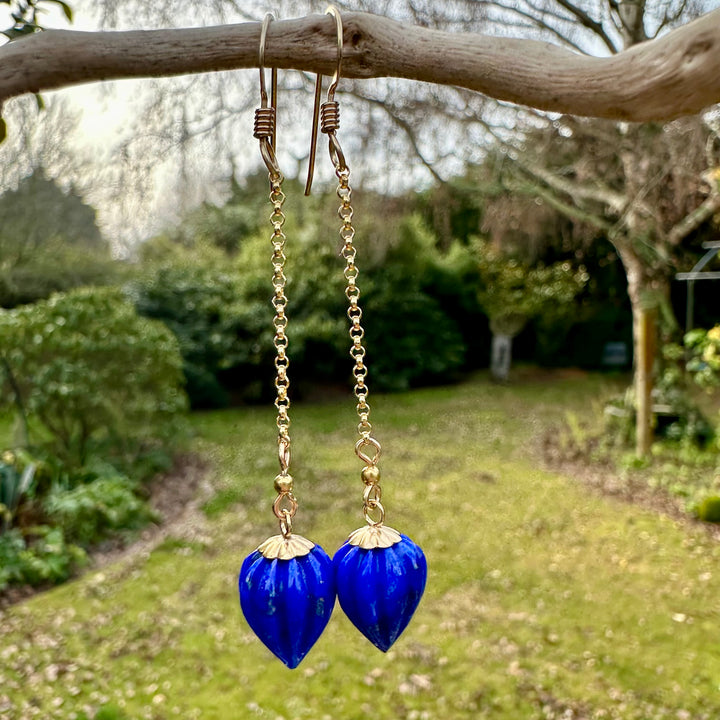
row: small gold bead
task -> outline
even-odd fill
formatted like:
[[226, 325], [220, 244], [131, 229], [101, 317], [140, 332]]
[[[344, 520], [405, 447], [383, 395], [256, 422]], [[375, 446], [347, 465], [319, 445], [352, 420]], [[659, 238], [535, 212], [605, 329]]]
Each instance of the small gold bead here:
[[277, 475], [274, 481], [274, 488], [278, 494], [288, 493], [292, 492], [293, 488], [293, 480], [292, 476], [288, 475]]
[[362, 480], [366, 485], [374, 485], [379, 483], [380, 479], [380, 472], [378, 467], [374, 465], [370, 465], [372, 466], [367, 466], [363, 469], [361, 474]]

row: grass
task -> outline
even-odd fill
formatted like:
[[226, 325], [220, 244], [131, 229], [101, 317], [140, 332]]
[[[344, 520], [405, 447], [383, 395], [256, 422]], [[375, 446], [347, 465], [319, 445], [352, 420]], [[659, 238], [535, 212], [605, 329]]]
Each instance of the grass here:
[[[500, 388], [480, 378], [461, 386], [371, 398], [377, 437], [383, 443], [383, 497], [389, 524], [411, 535], [425, 549], [430, 570], [426, 594], [408, 630], [387, 655], [375, 650], [336, 609], [327, 631], [296, 671], [286, 670], [254, 637], [240, 615], [235, 577], [243, 557], [276, 528], [269, 507], [276, 468], [272, 411], [249, 409], [195, 415], [199, 449], [210, 459], [217, 495], [207, 504], [207, 524], [192, 537], [167, 540], [153, 551], [110, 566], [13, 608], [0, 617], [0, 718], [168, 719], [234, 720], [240, 718], [359, 720], [363, 718], [422, 720], [492, 718], [496, 720], [710, 718], [720, 717], [720, 655], [717, 651], [720, 545], [703, 529], [592, 493], [582, 483], [541, 469], [534, 446], [539, 433], [571, 412], [582, 415], [606, 392], [605, 381], [597, 376], [520, 376], [516, 384]], [[293, 470], [300, 504], [295, 529], [332, 552], [361, 521], [360, 464], [352, 453], [355, 420], [350, 400], [292, 408]]]

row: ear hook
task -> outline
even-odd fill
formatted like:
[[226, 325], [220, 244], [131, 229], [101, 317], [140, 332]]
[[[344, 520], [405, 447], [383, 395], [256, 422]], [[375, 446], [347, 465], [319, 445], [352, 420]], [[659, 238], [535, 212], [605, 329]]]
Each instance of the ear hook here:
[[337, 64], [328, 90], [326, 102], [321, 105], [322, 85], [322, 74], [318, 73], [316, 82], [314, 102], [310, 157], [305, 192], [306, 196], [310, 195], [315, 165], [319, 118], [322, 113], [322, 132], [328, 135], [330, 146], [330, 155], [333, 163], [338, 171], [347, 169], [344, 156], [336, 137], [335, 133], [339, 126], [339, 106], [334, 97], [341, 73], [343, 54], [343, 30], [341, 14], [335, 6], [331, 5], [327, 8], [326, 13], [334, 16], [336, 24], [337, 50]]
[[272, 179], [276, 179], [281, 175], [275, 152], [276, 142], [277, 74], [277, 68], [271, 68], [271, 86], [270, 103], [268, 107], [268, 97], [265, 80], [265, 49], [267, 32], [270, 22], [275, 19], [272, 13], [267, 13], [263, 20], [260, 37], [258, 61], [260, 78], [261, 107], [255, 110], [254, 136], [260, 140], [261, 154]]
[[339, 10], [331, 4], [327, 9], [325, 14], [333, 15], [336, 21], [337, 55], [337, 62], [335, 71], [332, 78], [330, 87], [328, 89], [327, 102], [334, 101], [334, 95], [340, 78], [342, 66], [343, 52], [344, 48], [343, 43], [343, 29], [342, 20]]

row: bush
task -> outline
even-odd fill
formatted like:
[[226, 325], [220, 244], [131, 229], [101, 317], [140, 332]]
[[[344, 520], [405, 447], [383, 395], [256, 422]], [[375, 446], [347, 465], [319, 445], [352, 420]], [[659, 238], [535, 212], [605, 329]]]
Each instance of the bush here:
[[696, 511], [699, 519], [706, 522], [720, 523], [720, 497], [716, 496], [711, 496], [704, 499], [697, 507]]
[[[336, 254], [337, 245], [320, 234], [312, 223], [296, 231], [288, 242], [288, 257], [285, 269], [287, 279], [288, 353], [291, 365], [290, 375], [295, 391], [305, 382], [326, 382], [350, 367], [346, 362], [349, 344], [341, 258]], [[239, 376], [261, 383], [263, 388], [272, 388], [274, 373], [273, 359], [275, 352], [272, 342], [273, 337], [269, 253], [269, 233], [245, 240], [237, 260], [238, 273], [241, 278], [241, 289], [234, 312], [241, 318], [239, 344], [246, 349], [237, 356]]]
[[694, 443], [699, 446], [703, 446], [713, 439], [715, 433], [711, 424], [705, 416], [695, 399], [687, 375], [683, 370], [682, 363], [685, 353], [684, 348], [672, 343], [666, 343], [662, 349], [664, 367], [653, 391], [653, 409], [656, 413], [656, 435], [668, 437], [669, 439]]
[[114, 282], [122, 270], [122, 264], [112, 259], [109, 245], [103, 238], [96, 224], [96, 212], [73, 191], [65, 192], [53, 181], [49, 179], [40, 167], [22, 179], [15, 190], [7, 190], [0, 195], [0, 255], [3, 259], [3, 271], [0, 277], [0, 306], [7, 308], [47, 298], [53, 293], [85, 285], [105, 285]]
[[412, 216], [401, 222], [396, 236], [388, 246], [384, 255], [368, 268], [366, 283], [360, 282], [364, 312], [363, 322], [367, 335], [368, 362], [371, 387], [399, 390], [414, 386], [451, 380], [457, 372], [465, 366], [467, 348], [471, 340], [464, 336], [455, 317], [463, 319], [463, 329], [477, 328], [484, 318], [476, 299], [475, 281], [477, 276], [468, 276], [471, 267], [465, 254], [455, 247], [449, 256], [443, 256], [437, 248], [435, 239], [418, 217]]
[[691, 331], [685, 335], [684, 343], [689, 352], [687, 368], [695, 382], [702, 387], [710, 389], [720, 386], [720, 325], [717, 325], [708, 331], [697, 329]]
[[102, 476], [68, 490], [56, 487], [50, 492], [44, 503], [44, 508], [50, 522], [61, 529], [66, 538], [85, 547], [95, 544], [119, 530], [140, 528], [152, 519], [153, 515], [145, 503], [133, 492], [133, 485], [129, 479], [119, 474]]
[[50, 300], [0, 313], [0, 345], [5, 363], [5, 391], [2, 396], [5, 404], [24, 408], [36, 424], [36, 438], [70, 467], [82, 466], [93, 448], [100, 448], [104, 454], [134, 457], [147, 448], [171, 443], [178, 435], [187, 401], [182, 386], [181, 360], [176, 339], [162, 324], [138, 316], [134, 308], [118, 290], [87, 288], [53, 296]]
[[162, 321], [173, 333], [177, 339], [182, 358], [187, 392], [192, 408], [225, 407], [230, 397], [218, 378], [219, 373], [232, 365], [238, 331], [237, 320], [232, 311], [239, 293], [238, 276], [212, 264], [187, 263], [157, 268], [146, 280], [133, 286], [132, 292], [137, 310], [143, 316]]
[[[197, 241], [190, 242], [186, 257], [176, 253], [173, 262], [155, 268], [147, 279], [134, 285], [132, 290], [139, 313], [164, 321], [178, 339], [192, 407], [218, 407], [234, 399], [258, 400], [273, 394], [274, 356], [272, 321], [269, 226], [243, 238], [232, 256], [222, 256], [202, 242], [202, 227], [196, 225]], [[384, 221], [379, 237], [366, 237], [359, 228], [358, 244], [359, 279], [372, 387], [402, 389], [408, 386], [449, 380], [465, 365], [469, 347], [475, 363], [483, 351], [488, 326], [477, 302], [475, 265], [462, 253], [446, 257], [436, 248], [436, 239], [416, 216], [390, 226]], [[286, 274], [290, 373], [294, 397], [307, 385], [350, 379], [351, 368], [343, 258], [339, 257], [338, 221], [325, 228], [318, 213], [310, 214], [298, 227], [296, 214], [289, 214]]]
[[454, 321], [443, 313], [437, 301], [419, 291], [399, 293], [386, 287], [368, 294], [365, 304], [367, 358], [370, 373], [369, 382], [374, 389], [401, 391], [413, 386], [450, 380], [464, 364], [465, 348], [462, 337]]
[[11, 453], [3, 453], [3, 460], [0, 464], [0, 533], [4, 532], [12, 526], [14, 518], [25, 495], [31, 488], [34, 480], [36, 465], [32, 463], [26, 465], [22, 471], [14, 464], [15, 456]]
[[60, 529], [41, 526], [33, 529], [33, 537], [30, 544], [18, 529], [14, 529], [0, 536], [0, 591], [12, 584], [27, 584], [35, 586], [49, 583], [56, 584], [65, 581], [78, 566], [82, 565], [86, 559], [84, 551], [77, 546], [67, 543]]

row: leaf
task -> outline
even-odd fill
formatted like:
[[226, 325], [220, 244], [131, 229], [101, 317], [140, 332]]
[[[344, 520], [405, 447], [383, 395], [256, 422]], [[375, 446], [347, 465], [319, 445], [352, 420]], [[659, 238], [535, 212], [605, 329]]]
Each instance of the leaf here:
[[7, 126], [6, 121], [2, 118], [0, 116], [0, 145], [6, 139], [7, 135]]
[[45, 108], [45, 103], [43, 98], [39, 93], [35, 93], [34, 96], [36, 101], [37, 107], [39, 111], [43, 111]]
[[20, 481], [19, 488], [19, 494], [21, 495], [27, 491], [32, 483], [37, 467], [37, 463], [32, 462], [27, 465], [23, 471]]
[[25, 24], [19, 26], [10, 28], [1, 32], [11, 41], [31, 33], [34, 32], [33, 27]]
[[69, 22], [72, 23], [73, 21], [73, 12], [71, 7], [67, 3], [62, 0], [46, 0], [49, 2], [53, 2], [58, 5], [62, 8], [64, 14]]

